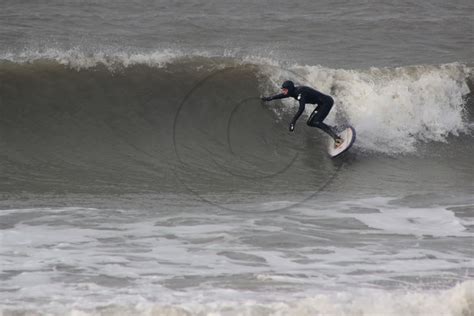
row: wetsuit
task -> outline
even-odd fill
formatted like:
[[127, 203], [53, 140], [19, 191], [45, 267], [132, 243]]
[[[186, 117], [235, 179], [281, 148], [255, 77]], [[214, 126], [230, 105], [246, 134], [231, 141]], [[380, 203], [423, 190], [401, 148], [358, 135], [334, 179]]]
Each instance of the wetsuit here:
[[304, 111], [306, 104], [318, 104], [307, 121], [307, 125], [321, 129], [328, 134], [335, 140], [339, 138], [334, 129], [323, 122], [329, 113], [334, 103], [333, 98], [307, 86], [297, 86], [288, 90], [288, 94], [279, 94], [265, 99], [268, 100], [267, 101], [292, 97], [299, 101], [299, 108], [292, 120], [291, 124], [295, 125], [298, 119]]

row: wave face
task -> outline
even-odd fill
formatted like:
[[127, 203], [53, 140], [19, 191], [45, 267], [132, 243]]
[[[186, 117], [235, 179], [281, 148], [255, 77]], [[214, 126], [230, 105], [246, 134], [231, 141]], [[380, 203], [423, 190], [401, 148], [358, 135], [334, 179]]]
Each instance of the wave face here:
[[[4, 169], [3, 190], [16, 186], [37, 191], [39, 184], [65, 185], [73, 179], [76, 187], [86, 189], [107, 179], [107, 190], [119, 185], [143, 190], [151, 187], [174, 190], [177, 173], [188, 182], [211, 175], [218, 188], [228, 180], [228, 174], [236, 174], [247, 181], [282, 175], [272, 184], [286, 186], [285, 173], [290, 167], [292, 176], [305, 182], [308, 160], [318, 161], [321, 167], [315, 178], [331, 174], [337, 167], [325, 163], [325, 139], [319, 131], [307, 127], [301, 117], [295, 136], [287, 133], [287, 122], [294, 112], [296, 105], [293, 99], [261, 105], [259, 95], [276, 93], [282, 80], [290, 78], [300, 84], [309, 85], [334, 96], [337, 105], [328, 118], [331, 124], [352, 124], [358, 132], [358, 139], [353, 151], [370, 155], [386, 154], [390, 155], [416, 153], [425, 143], [449, 142], [453, 136], [470, 135], [472, 99], [469, 88], [472, 77], [472, 68], [462, 64], [424, 65], [396, 68], [373, 68], [365, 70], [330, 69], [319, 66], [285, 65], [276, 61], [255, 57], [241, 58], [209, 56], [205, 54], [189, 56], [178, 52], [164, 51], [146, 54], [83, 54], [72, 51], [47, 51], [3, 56], [0, 63], [1, 130], [1, 163]], [[26, 179], [25, 174], [34, 174], [34, 179]]]

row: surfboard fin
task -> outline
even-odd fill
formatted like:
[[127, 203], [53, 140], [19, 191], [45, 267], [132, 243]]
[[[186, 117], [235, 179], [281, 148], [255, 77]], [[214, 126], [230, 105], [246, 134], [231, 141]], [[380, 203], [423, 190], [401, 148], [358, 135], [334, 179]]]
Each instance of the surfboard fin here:
[[338, 148], [339, 147], [343, 144], [344, 140], [342, 138], [338, 138], [338, 139], [334, 141], [334, 148]]

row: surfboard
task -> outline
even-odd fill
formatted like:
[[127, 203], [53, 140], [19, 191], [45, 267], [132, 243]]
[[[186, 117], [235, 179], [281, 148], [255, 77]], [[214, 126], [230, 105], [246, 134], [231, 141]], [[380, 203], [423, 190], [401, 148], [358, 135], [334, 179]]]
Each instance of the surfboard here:
[[346, 127], [343, 131], [339, 133], [339, 136], [344, 140], [342, 144], [338, 147], [336, 149], [334, 140], [331, 137], [328, 143], [328, 152], [332, 159], [333, 158], [334, 158], [349, 150], [355, 141], [356, 137], [356, 133], [354, 128], [350, 126]]

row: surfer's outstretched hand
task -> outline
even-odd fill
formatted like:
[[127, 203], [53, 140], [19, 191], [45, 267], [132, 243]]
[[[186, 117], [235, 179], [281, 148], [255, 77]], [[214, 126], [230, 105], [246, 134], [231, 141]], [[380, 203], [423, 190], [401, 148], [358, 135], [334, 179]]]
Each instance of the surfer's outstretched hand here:
[[293, 123], [290, 123], [289, 127], [289, 131], [292, 132], [293, 132], [295, 127]]
[[265, 102], [270, 101], [271, 101], [271, 97], [263, 97], [265, 96], [261, 97], [261, 100]]

